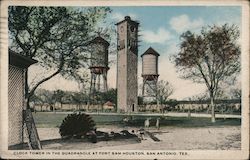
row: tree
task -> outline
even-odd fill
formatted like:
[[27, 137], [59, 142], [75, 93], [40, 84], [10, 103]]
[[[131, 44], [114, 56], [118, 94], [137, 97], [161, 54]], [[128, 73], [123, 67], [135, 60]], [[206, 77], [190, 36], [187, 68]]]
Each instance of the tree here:
[[215, 123], [215, 106], [214, 102], [218, 94], [220, 84], [226, 79], [230, 77], [235, 76], [240, 70], [240, 47], [237, 41], [240, 35], [238, 27], [234, 25], [228, 26], [230, 25], [226, 24], [221, 26], [216, 26], [216, 25], [201, 29], [201, 34], [196, 34], [189, 31], [186, 32], [181, 35], [180, 51], [174, 58], [175, 65], [178, 69], [179, 73], [181, 73], [181, 77], [186, 79], [190, 79], [198, 83], [204, 83], [207, 87], [209, 94], [211, 106], [211, 121]]
[[55, 75], [60, 74], [68, 78], [83, 79], [82, 77], [81, 68], [85, 67], [88, 59], [87, 50], [88, 52], [88, 41], [93, 38], [96, 27], [106, 16], [110, 9], [106, 7], [90, 7], [86, 8], [60, 7], [35, 7], [11, 6], [9, 9], [9, 26], [10, 48], [30, 58], [34, 58], [39, 61], [38, 64], [49, 70], [55, 71], [46, 77], [41, 77], [32, 87], [28, 83], [28, 70], [25, 71], [25, 96], [27, 100], [27, 107], [29, 107], [30, 98], [38, 87], [43, 83], [54, 77]]
[[[144, 91], [145, 97], [139, 96], [138, 97], [138, 104], [157, 104], [157, 100], [158, 99], [158, 102], [161, 104], [167, 103], [166, 102], [169, 96], [173, 94], [173, 86], [167, 81], [161, 80], [157, 82], [157, 86], [156, 88], [155, 84], [145, 85]], [[138, 88], [143, 88], [143, 84], [138, 85], [141, 86]], [[157, 98], [156, 100], [156, 95], [157, 93]]]
[[57, 91], [54, 91], [53, 97], [55, 100], [55, 101], [60, 103], [62, 109], [63, 98], [65, 94], [64, 91], [60, 90], [55, 90]]
[[48, 104], [52, 111], [53, 109], [54, 111], [55, 104], [57, 101], [56, 96], [56, 92], [51, 91], [43, 89], [38, 89], [36, 93], [31, 96], [30, 101], [34, 103], [34, 105], [40, 105], [42, 111], [42, 107], [44, 104]]
[[142, 96], [138, 96], [138, 105], [143, 105], [143, 97]]
[[235, 89], [231, 89], [231, 99], [241, 99], [241, 95], [242, 97], [241, 92], [242, 92], [241, 89], [237, 88], [233, 88]]
[[47, 91], [49, 90], [44, 90], [44, 93], [43, 91], [42, 97], [43, 97], [45, 102], [49, 105], [51, 111], [55, 111], [55, 107], [56, 101], [55, 96], [55, 92]]
[[105, 103], [108, 101], [109, 101], [115, 104], [116, 106], [117, 102], [117, 89], [112, 88], [110, 89], [106, 92], [103, 92], [102, 95], [102, 102]]
[[82, 104], [87, 104], [88, 98], [89, 97], [85, 94], [81, 92], [76, 92], [71, 95], [72, 101], [73, 103], [77, 105], [78, 110], [80, 110], [81, 103]]
[[169, 111], [173, 110], [176, 105], [180, 103], [175, 99], [170, 99], [165, 103], [169, 105], [169, 107], [168, 108], [164, 108], [167, 109]]
[[170, 95], [172, 95], [174, 90], [172, 86], [168, 81], [160, 80], [157, 85], [158, 85], [157, 88], [158, 99], [160, 104], [165, 104]]
[[188, 97], [188, 100], [193, 101], [204, 101], [209, 99], [209, 96], [207, 92], [203, 92], [205, 93], [201, 93], [197, 95], [194, 95], [190, 97]]
[[42, 108], [45, 103], [44, 99], [39, 95], [37, 94], [33, 94], [30, 99], [30, 102], [34, 103], [33, 104], [33, 109], [36, 110], [35, 106], [36, 108], [36, 106], [40, 106], [40, 110], [42, 111]]

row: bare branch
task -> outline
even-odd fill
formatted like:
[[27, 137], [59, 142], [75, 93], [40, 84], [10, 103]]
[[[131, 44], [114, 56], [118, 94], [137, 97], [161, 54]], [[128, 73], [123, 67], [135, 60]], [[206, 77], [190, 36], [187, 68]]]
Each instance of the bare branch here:
[[60, 64], [56, 72], [55, 72], [49, 76], [45, 78], [40, 81], [33, 87], [29, 93], [28, 97], [29, 99], [31, 95], [32, 96], [37, 88], [43, 83], [46, 81], [47, 81], [59, 73], [60, 73], [61, 69], [62, 70], [64, 63], [64, 57], [62, 53], [61, 57]]

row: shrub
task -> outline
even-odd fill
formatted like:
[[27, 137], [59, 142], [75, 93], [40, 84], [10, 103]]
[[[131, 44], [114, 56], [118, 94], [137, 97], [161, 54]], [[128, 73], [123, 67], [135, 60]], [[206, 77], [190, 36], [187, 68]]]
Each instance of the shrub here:
[[95, 124], [91, 117], [89, 115], [82, 113], [72, 113], [74, 114], [69, 114], [62, 122], [59, 128], [59, 132], [62, 138], [63, 137], [75, 137], [79, 138], [87, 133], [88, 131], [96, 129], [95, 128]]

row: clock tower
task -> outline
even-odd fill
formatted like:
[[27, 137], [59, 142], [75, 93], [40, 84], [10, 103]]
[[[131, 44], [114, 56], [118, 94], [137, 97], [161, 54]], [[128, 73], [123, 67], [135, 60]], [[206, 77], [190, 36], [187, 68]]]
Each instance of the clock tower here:
[[118, 112], [137, 112], [137, 108], [138, 100], [137, 98], [138, 94], [137, 70], [138, 60], [138, 29], [139, 23], [135, 21], [131, 20], [130, 16], [126, 16], [125, 19], [115, 25], [117, 25], [117, 48], [118, 52], [117, 59], [117, 106]]

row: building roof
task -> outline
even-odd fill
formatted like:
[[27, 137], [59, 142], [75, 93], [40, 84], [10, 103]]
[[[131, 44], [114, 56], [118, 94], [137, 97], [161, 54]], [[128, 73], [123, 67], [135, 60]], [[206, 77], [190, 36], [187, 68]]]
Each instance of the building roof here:
[[20, 68], [27, 68], [31, 65], [38, 62], [36, 61], [38, 60], [35, 60], [31, 58], [25, 56], [21, 54], [19, 54], [9, 49], [9, 64]]
[[90, 43], [103, 43], [104, 45], [108, 46], [111, 45], [107, 42], [109, 41], [107, 41], [101, 37], [99, 36], [90, 41]]
[[103, 105], [111, 106], [115, 106], [114, 105], [112, 102], [108, 101]]
[[141, 57], [145, 55], [150, 54], [158, 56], [160, 56], [160, 54], [151, 47], [149, 47], [141, 56]]
[[127, 21], [134, 24], [139, 25], [139, 22], [131, 20], [130, 16], [125, 16], [124, 20], [121, 21], [115, 24], [115, 25], [119, 25], [119, 24], [124, 22]]

